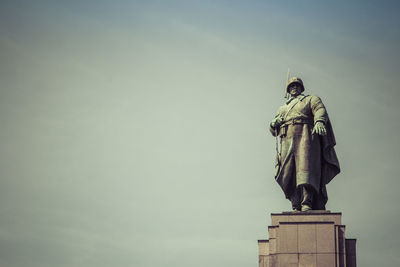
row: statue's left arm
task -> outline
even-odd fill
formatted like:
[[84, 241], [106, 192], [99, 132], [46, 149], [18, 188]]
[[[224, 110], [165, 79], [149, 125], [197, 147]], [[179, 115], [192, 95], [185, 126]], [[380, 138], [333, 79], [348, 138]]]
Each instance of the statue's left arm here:
[[323, 104], [321, 99], [317, 96], [311, 96], [310, 105], [310, 107], [314, 117], [314, 127], [312, 133], [316, 133], [322, 136], [326, 135], [326, 129], [325, 124], [326, 124], [328, 120], [328, 116], [324, 104]]

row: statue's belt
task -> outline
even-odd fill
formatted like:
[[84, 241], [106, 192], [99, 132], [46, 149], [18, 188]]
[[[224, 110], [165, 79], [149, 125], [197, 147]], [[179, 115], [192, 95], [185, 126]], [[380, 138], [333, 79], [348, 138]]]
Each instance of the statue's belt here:
[[285, 137], [287, 133], [287, 128], [289, 125], [302, 124], [308, 124], [313, 125], [314, 123], [314, 121], [310, 119], [300, 118], [293, 118], [295, 119], [288, 120], [283, 123], [280, 127], [279, 136], [281, 137]]
[[309, 124], [313, 125], [314, 124], [314, 120], [302, 118], [293, 118], [295, 119], [291, 119], [286, 121], [280, 126], [281, 128], [287, 126], [287, 125], [300, 124]]

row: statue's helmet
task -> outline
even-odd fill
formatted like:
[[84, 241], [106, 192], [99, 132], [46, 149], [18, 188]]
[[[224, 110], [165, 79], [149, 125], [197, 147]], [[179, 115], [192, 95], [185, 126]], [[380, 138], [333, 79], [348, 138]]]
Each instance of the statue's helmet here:
[[304, 91], [304, 87], [303, 82], [300, 78], [296, 77], [291, 77], [293, 78], [290, 78], [288, 82], [286, 88], [286, 90], [289, 94], [289, 89], [290, 85], [294, 84], [295, 83], [299, 84], [301, 87], [302, 88], [301, 91], [302, 92]]

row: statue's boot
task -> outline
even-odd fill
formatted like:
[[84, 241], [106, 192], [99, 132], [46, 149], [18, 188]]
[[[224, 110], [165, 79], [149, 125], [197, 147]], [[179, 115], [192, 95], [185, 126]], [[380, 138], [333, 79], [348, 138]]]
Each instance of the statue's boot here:
[[302, 199], [301, 192], [301, 188], [297, 188], [291, 197], [290, 200], [292, 204], [292, 207], [293, 211], [301, 211], [301, 203]]
[[314, 193], [314, 189], [311, 186], [307, 185], [302, 185], [301, 191], [302, 195], [301, 207], [301, 211], [305, 211], [312, 210], [312, 206]]
[[307, 184], [303, 184], [298, 187], [293, 194], [290, 199], [292, 203], [292, 209], [295, 211], [305, 211], [312, 210], [312, 206], [314, 195], [314, 190], [311, 186]]

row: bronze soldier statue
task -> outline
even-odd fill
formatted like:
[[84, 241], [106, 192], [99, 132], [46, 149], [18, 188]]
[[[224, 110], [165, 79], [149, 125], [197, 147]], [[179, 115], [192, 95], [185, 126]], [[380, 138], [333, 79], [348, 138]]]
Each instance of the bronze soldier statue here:
[[335, 144], [335, 140], [330, 121], [324, 105], [319, 97], [314, 95], [304, 95], [304, 86], [301, 78], [293, 77], [288, 82], [286, 88], [289, 98], [284, 105], [280, 107], [278, 113], [270, 124], [270, 130], [273, 136], [280, 137], [281, 151], [277, 148], [277, 161], [275, 178], [285, 194], [286, 198], [291, 201], [293, 210], [299, 211], [318, 210], [325, 210], [325, 205], [328, 199], [326, 186], [340, 171], [339, 163], [334, 148]]

